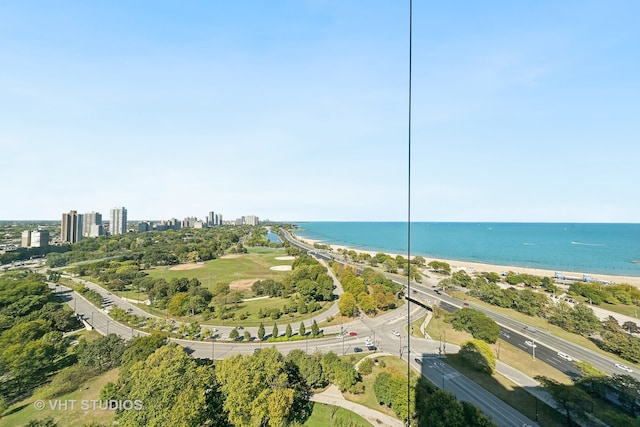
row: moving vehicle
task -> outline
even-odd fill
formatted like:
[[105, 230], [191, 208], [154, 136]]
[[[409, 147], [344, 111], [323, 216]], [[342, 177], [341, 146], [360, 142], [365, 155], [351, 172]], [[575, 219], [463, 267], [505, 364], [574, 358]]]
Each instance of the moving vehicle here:
[[568, 355], [562, 352], [558, 352], [557, 355], [559, 357], [563, 359], [571, 362], [573, 359]]
[[392, 330], [391, 333], [397, 337], [401, 336], [400, 335], [400, 333], [396, 330]]
[[616, 362], [615, 366], [620, 369], [630, 373], [634, 371], [633, 370], [627, 366], [623, 364], [617, 363]]
[[345, 337], [341, 334], [337, 335], [336, 334], [336, 339], [342, 339]]
[[531, 341], [527, 341], [529, 340], [525, 341], [525, 344], [530, 347], [535, 348], [537, 347], [537, 345]]

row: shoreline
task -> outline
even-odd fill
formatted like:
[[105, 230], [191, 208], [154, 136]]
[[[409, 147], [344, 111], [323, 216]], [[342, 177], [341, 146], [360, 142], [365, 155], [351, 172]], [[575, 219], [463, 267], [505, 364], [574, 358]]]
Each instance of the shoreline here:
[[[464, 269], [470, 272], [491, 272], [500, 273], [509, 271], [534, 275], [545, 277], [554, 277], [556, 271], [536, 268], [500, 265], [438, 258], [423, 257], [427, 264], [434, 260], [448, 263], [451, 267], [453, 271]], [[591, 273], [567, 271], [560, 272], [566, 277], [574, 277], [581, 278], [585, 275], [591, 276], [594, 281], [608, 282], [611, 284], [628, 284], [640, 288], [640, 277], [611, 275], [595, 273]], [[341, 249], [351, 250], [361, 253], [368, 253], [372, 256], [381, 251], [375, 251], [359, 249], [344, 245], [332, 244], [317, 240], [304, 237], [295, 233], [291, 233], [295, 239], [312, 245], [316, 243], [329, 246], [335, 251]], [[393, 257], [398, 255], [406, 257], [406, 254], [383, 252]], [[411, 257], [413, 259], [415, 255]]]

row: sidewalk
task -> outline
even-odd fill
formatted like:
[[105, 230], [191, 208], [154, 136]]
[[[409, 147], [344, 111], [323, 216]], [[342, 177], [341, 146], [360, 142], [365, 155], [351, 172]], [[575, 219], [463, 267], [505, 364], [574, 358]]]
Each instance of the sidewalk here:
[[403, 427], [404, 423], [397, 419], [362, 405], [346, 400], [336, 386], [332, 384], [324, 392], [312, 395], [309, 400], [314, 402], [337, 406], [338, 406], [351, 411], [363, 417], [374, 426], [397, 427]]

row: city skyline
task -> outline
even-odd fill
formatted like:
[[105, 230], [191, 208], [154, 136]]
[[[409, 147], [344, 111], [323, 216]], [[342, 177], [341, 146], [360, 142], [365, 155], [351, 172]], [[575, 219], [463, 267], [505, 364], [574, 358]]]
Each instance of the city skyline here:
[[[63, 1], [55, 4], [7, 3], [1, 5], [0, 51], [6, 64], [0, 72], [0, 174], [2, 203], [0, 220], [54, 219], [71, 208], [87, 213], [97, 206], [127, 206], [137, 219], [204, 216], [211, 206], [223, 206], [228, 219], [250, 211], [275, 221], [405, 221], [407, 217], [408, 4], [393, 2], [298, 2], [176, 5], [152, 2], [84, 4]], [[413, 221], [526, 222], [640, 222], [640, 171], [635, 164], [640, 155], [637, 100], [640, 90], [638, 39], [640, 31], [635, 21], [640, 5], [632, 1], [567, 3], [548, 1], [494, 1], [482, 3], [414, 4], [411, 217]]]

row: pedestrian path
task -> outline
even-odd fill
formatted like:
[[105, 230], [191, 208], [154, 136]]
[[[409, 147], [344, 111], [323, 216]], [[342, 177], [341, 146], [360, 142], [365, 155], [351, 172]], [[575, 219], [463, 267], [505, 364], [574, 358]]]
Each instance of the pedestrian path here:
[[404, 427], [404, 422], [385, 414], [357, 403], [346, 400], [338, 388], [338, 387], [332, 384], [322, 393], [313, 394], [310, 398], [311, 401], [341, 407], [357, 414], [364, 418], [374, 426], [397, 427]]

